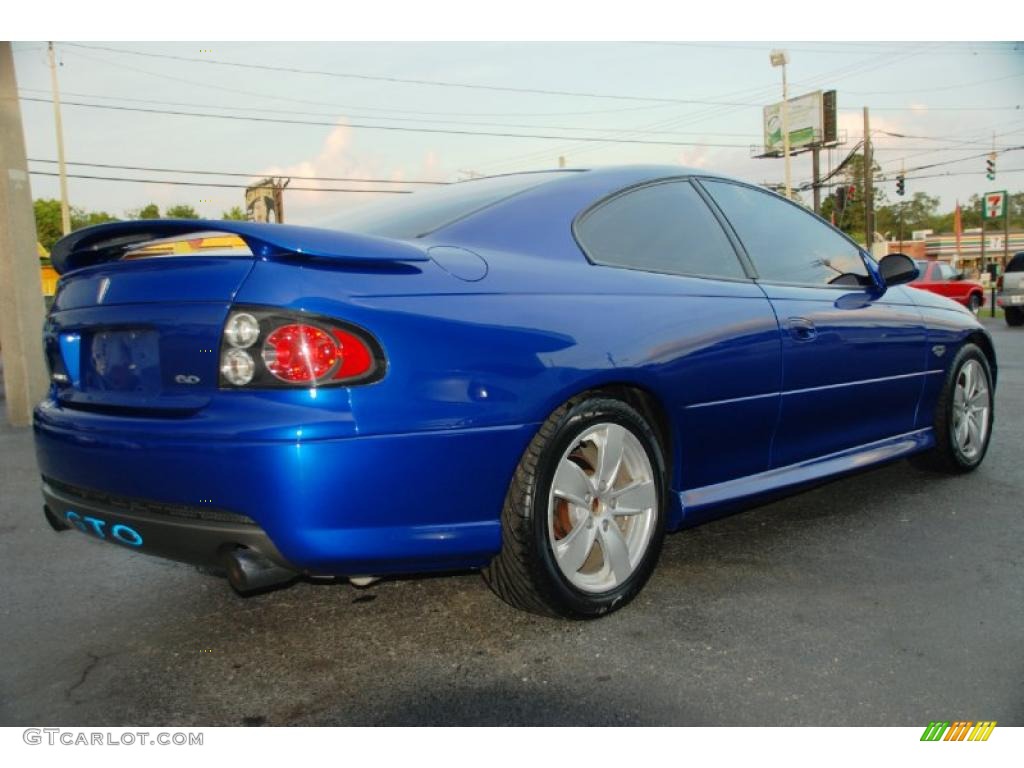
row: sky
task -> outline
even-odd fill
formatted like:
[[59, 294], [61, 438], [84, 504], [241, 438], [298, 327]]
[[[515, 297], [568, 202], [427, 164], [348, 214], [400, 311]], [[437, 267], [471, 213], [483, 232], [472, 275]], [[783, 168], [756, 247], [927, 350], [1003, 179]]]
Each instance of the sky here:
[[[879, 188], [894, 202], [896, 172], [941, 162], [941, 166], [908, 172], [907, 191], [939, 195], [944, 209], [990, 189], [1024, 190], [1024, 149], [999, 155], [996, 182], [986, 181], [980, 155], [991, 150], [1024, 146], [1024, 45], [1010, 43], [780, 42], [762, 43], [56, 43], [68, 173], [146, 179], [145, 183], [69, 178], [70, 204], [121, 216], [148, 203], [191, 205], [206, 218], [245, 202], [243, 189], [166, 185], [152, 180], [242, 184], [270, 173], [294, 178], [285, 198], [287, 223], [315, 223], [343, 208], [381, 198], [380, 193], [319, 191], [325, 189], [416, 189], [412, 181], [452, 181], [469, 176], [558, 167], [560, 157], [571, 168], [648, 162], [695, 167], [737, 176], [758, 183], [782, 183], [783, 160], [754, 158], [762, 136], [762, 107], [781, 99], [781, 73], [768, 62], [772, 48], [787, 49], [790, 97], [822, 88], [838, 91], [839, 126], [847, 144], [821, 155], [825, 173], [863, 137], [862, 107], [869, 106], [877, 161], [889, 178]], [[17, 42], [14, 51], [30, 170], [54, 173], [57, 154], [46, 43]], [[72, 163], [238, 173], [242, 176], [220, 176], [92, 167]], [[57, 178], [33, 174], [34, 198], [59, 197]], [[811, 180], [810, 153], [791, 158], [794, 185]], [[301, 180], [297, 176], [403, 181], [399, 184]], [[75, 106], [72, 102], [152, 110], [148, 112]], [[173, 115], [165, 111], [227, 115], [237, 119]], [[536, 134], [555, 138], [479, 135], [469, 133]]]

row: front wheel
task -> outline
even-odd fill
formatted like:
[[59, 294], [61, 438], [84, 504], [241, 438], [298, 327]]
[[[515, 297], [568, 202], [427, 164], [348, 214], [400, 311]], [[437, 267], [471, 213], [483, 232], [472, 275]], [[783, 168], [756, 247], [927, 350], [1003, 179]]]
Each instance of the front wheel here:
[[501, 552], [484, 571], [485, 580], [502, 599], [518, 608], [541, 614], [581, 618], [598, 616], [624, 606], [641, 590], [655, 566], [664, 536], [667, 489], [664, 459], [657, 436], [642, 415], [624, 402], [600, 396], [580, 396], [563, 405], [546, 420], [523, 455], [508, 492], [502, 514], [503, 544]]
[[915, 458], [913, 462], [925, 468], [955, 474], [972, 471], [979, 466], [988, 449], [994, 417], [992, 376], [989, 361], [978, 346], [968, 343], [959, 352], [952, 362], [936, 408], [934, 427], [936, 445], [932, 450]]
[[973, 314], [977, 315], [982, 307], [983, 300], [980, 294], [973, 293], [969, 296], [968, 303], [968, 308]]

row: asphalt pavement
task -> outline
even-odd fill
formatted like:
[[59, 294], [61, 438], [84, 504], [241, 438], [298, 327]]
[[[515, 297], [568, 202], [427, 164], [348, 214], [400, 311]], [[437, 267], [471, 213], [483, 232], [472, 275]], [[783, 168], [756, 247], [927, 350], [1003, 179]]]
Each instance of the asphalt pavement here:
[[988, 319], [1000, 360], [995, 432], [988, 457], [978, 472], [957, 479], [927, 474], [900, 462], [668, 537], [656, 575], [632, 606], [592, 622], [555, 621], [517, 612], [496, 599], [476, 573], [390, 580], [360, 590], [345, 583], [306, 583], [248, 600], [235, 597], [225, 581], [193, 568], [126, 551], [72, 532], [56, 535], [44, 523], [30, 431], [0, 427], [0, 649], [0, 725], [343, 725], [388, 724], [925, 725], [931, 720], [996, 720], [1001, 725], [1024, 725], [1024, 331]]

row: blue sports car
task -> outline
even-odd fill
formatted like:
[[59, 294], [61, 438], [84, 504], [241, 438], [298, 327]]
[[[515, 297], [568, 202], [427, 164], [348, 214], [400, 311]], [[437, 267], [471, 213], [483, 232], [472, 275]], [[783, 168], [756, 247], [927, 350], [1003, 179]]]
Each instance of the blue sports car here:
[[[665, 535], [789, 490], [905, 456], [951, 473], [973, 470], [983, 460], [992, 430], [996, 361], [990, 337], [972, 314], [948, 299], [908, 287], [918, 270], [907, 256], [891, 255], [877, 263], [846, 236], [793, 202], [741, 181], [677, 167], [624, 167], [515, 174], [469, 181], [353, 208], [322, 229], [222, 221], [149, 220], [109, 224], [76, 231], [59, 242], [51, 257], [62, 278], [43, 333], [52, 389], [35, 411], [34, 429], [47, 519], [56, 530], [74, 529], [124, 548], [224, 569], [239, 593], [257, 592], [304, 576], [349, 576], [356, 584], [389, 574], [479, 568], [497, 595], [522, 609], [570, 617], [593, 617], [623, 606], [638, 593], [654, 568]], [[175, 255], [158, 245], [214, 233], [234, 234], [246, 248]]]

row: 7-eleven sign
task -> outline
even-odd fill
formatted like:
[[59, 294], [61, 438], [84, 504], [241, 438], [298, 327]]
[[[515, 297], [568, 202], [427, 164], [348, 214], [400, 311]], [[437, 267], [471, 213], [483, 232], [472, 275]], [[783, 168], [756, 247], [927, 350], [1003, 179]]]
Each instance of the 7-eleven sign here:
[[1007, 195], [1006, 191], [996, 191], [986, 193], [983, 197], [983, 218], [986, 220], [999, 219], [1005, 217], [1006, 213], [1006, 209]]

